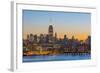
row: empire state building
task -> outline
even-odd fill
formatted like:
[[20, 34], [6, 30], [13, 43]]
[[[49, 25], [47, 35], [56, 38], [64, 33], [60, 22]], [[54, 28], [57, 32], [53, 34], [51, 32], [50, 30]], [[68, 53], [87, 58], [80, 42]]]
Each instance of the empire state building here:
[[49, 26], [48, 32], [49, 36], [52, 36], [53, 38], [53, 27], [54, 26], [50, 25]]
[[49, 25], [48, 31], [49, 39], [49, 43], [53, 43], [54, 42], [53, 33], [53, 26], [51, 25]]

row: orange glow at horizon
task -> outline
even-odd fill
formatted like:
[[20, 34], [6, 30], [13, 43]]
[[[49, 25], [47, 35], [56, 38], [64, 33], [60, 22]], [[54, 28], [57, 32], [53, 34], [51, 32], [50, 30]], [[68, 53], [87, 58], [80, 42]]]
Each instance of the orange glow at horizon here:
[[[73, 33], [64, 34], [62, 33], [58, 34], [57, 32], [57, 38], [64, 38], [64, 36], [65, 34], [67, 38], [70, 39], [71, 39], [73, 35], [75, 38], [75, 39], [82, 40], [86, 40], [87, 38], [90, 34], [88, 33], [79, 33], [71, 34]], [[23, 35], [23, 39], [26, 39], [28, 34], [31, 34], [29, 33], [24, 33]], [[39, 36], [41, 34], [36, 34]], [[54, 35], [55, 37], [55, 34]]]
[[[90, 34], [88, 33], [79, 33], [71, 34], [73, 33], [69, 33], [65, 35], [70, 39], [71, 39], [73, 35], [75, 38], [75, 39], [82, 40], [86, 40], [87, 38]], [[64, 35], [66, 34], [58, 34], [58, 38], [64, 38]]]

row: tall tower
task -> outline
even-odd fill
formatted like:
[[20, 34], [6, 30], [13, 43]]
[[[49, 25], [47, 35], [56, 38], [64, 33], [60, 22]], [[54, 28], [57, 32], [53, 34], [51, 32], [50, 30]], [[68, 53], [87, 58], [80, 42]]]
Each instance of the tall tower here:
[[54, 26], [50, 25], [49, 26], [48, 32], [49, 36], [53, 36], [53, 27]]
[[[48, 31], [49, 43], [53, 43], [54, 42], [53, 33], [53, 25], [49, 25]], [[51, 20], [50, 19], [50, 24], [53, 24], [51, 22], [53, 21]]]

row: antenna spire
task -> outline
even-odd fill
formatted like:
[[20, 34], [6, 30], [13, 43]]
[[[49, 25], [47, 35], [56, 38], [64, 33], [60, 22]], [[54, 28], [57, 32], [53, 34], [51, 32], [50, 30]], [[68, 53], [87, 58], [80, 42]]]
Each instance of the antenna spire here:
[[52, 23], [52, 18], [50, 18], [49, 22], [50, 20], [50, 25], [54, 25]]

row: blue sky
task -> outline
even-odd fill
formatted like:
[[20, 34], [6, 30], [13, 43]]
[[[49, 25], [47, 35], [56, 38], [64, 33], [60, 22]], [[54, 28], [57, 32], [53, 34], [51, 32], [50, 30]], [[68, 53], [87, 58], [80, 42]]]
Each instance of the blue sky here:
[[48, 27], [50, 24], [53, 25], [54, 28], [54, 32], [57, 32], [59, 34], [68, 34], [68, 35], [70, 34], [69, 38], [71, 35], [71, 34], [74, 35], [78, 36], [76, 34], [80, 33], [80, 34], [84, 33], [82, 34], [86, 33], [88, 35], [90, 34], [91, 24], [91, 14], [87, 13], [71, 12], [58, 12], [48, 11], [44, 11], [28, 10], [23, 10], [23, 31], [24, 35], [29, 33], [38, 34], [44, 33], [44, 34], [48, 33]]

